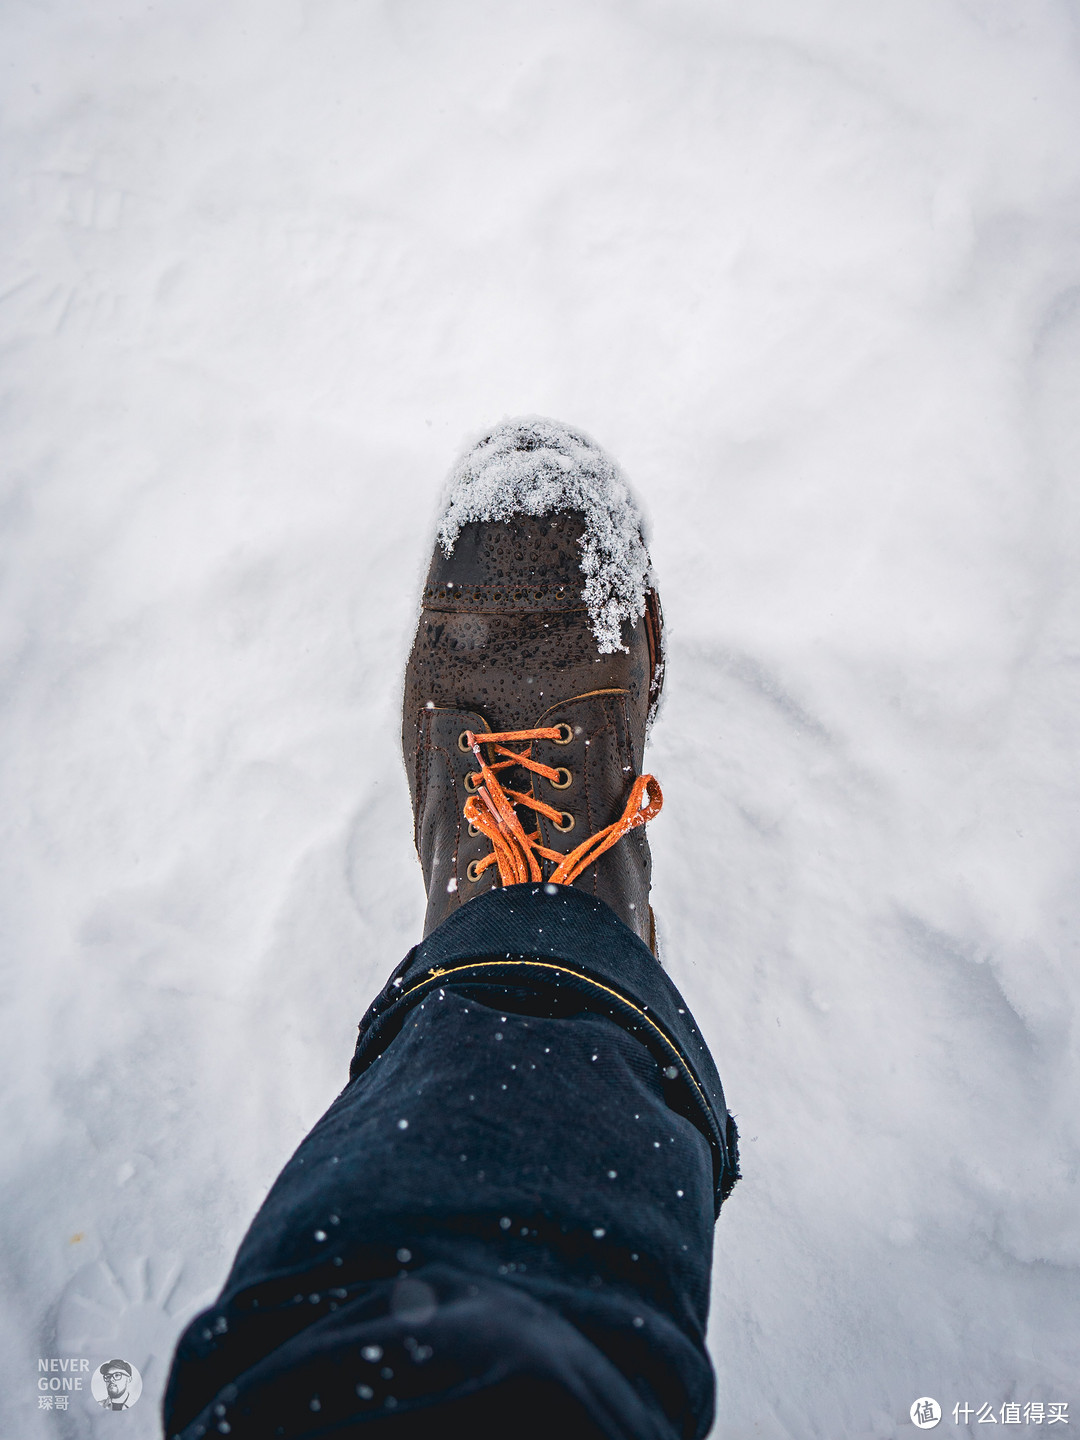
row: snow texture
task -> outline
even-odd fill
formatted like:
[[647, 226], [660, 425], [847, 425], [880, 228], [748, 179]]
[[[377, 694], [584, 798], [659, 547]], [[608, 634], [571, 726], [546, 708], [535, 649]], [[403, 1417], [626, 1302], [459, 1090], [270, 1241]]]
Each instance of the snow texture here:
[[623, 622], [643, 616], [650, 573], [640, 514], [625, 479], [615, 462], [583, 432], [546, 417], [528, 416], [508, 420], [482, 434], [462, 452], [449, 477], [445, 510], [437, 537], [448, 557], [463, 524], [506, 520], [516, 514], [541, 516], [565, 509], [584, 513], [586, 525], [582, 546], [583, 597], [600, 654], [627, 649], [620, 641]]
[[[718, 1225], [709, 1341], [718, 1373], [716, 1440], [905, 1440], [915, 1398], [937, 1397], [949, 1436], [992, 1433], [952, 1406], [1070, 1402], [1080, 1423], [1080, 405], [1080, 35], [1068, 0], [548, 0], [354, 0], [64, 4], [9, 0], [0, 10], [6, 81], [0, 124], [0, 780], [4, 1126], [0, 1127], [0, 1434], [21, 1440], [148, 1439], [175, 1334], [221, 1283], [240, 1238], [281, 1164], [344, 1083], [358, 1017], [421, 931], [424, 901], [399, 746], [400, 692], [442, 475], [468, 432], [496, 416], [543, 412], [603, 438], [640, 496], [668, 629], [667, 695], [646, 756], [667, 803], [649, 831], [664, 959], [708, 1037], [743, 1134], [744, 1173]], [[127, 1416], [38, 1410], [38, 1357], [132, 1360], [147, 1389]]]

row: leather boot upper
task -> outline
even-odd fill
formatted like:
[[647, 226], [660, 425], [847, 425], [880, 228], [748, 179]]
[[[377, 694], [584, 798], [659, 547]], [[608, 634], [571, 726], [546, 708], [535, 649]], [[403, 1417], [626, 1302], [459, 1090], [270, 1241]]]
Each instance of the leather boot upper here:
[[[647, 718], [658, 697], [662, 670], [659, 601], [649, 593], [645, 615], [622, 625], [623, 650], [600, 654], [583, 600], [580, 561], [584, 516], [571, 512], [464, 525], [449, 557], [437, 545], [425, 585], [422, 611], [406, 673], [402, 737], [415, 821], [415, 837], [428, 895], [426, 935], [455, 908], [500, 883], [494, 864], [477, 877], [477, 866], [491, 851], [491, 844], [465, 820], [463, 811], [479, 766], [463, 739], [465, 732], [499, 732], [567, 725], [569, 741], [532, 740], [530, 758], [561, 771], [555, 782], [514, 767], [499, 776], [508, 788], [530, 794], [561, 811], [559, 823], [521, 807], [523, 828], [539, 832], [542, 845], [562, 854], [622, 815], [633, 781], [641, 774]], [[651, 866], [647, 839], [642, 828], [632, 830], [573, 883], [611, 905], [629, 927], [652, 944], [649, 893]]]

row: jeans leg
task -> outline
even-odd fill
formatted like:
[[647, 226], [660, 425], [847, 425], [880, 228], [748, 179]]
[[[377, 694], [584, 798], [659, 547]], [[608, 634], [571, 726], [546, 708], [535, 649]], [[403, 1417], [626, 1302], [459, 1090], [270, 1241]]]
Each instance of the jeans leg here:
[[289, 1161], [250, 1227], [218, 1303], [193, 1322], [179, 1343], [165, 1402], [166, 1436], [308, 1437], [351, 1434], [420, 1436], [453, 1422], [471, 1435], [546, 1435], [559, 1423], [573, 1436], [699, 1438], [712, 1422], [713, 1377], [704, 1346], [714, 1217], [737, 1174], [735, 1136], [712, 1061], [680, 996], [645, 946], [600, 901], [569, 888], [514, 886], [471, 901], [406, 957], [362, 1022], [350, 1082]]

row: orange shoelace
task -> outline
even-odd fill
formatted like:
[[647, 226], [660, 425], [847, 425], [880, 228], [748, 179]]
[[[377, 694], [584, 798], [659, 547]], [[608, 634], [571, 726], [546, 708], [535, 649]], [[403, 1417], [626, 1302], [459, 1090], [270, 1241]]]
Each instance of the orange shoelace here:
[[[548, 739], [567, 744], [573, 735], [568, 724], [509, 732], [485, 733], [463, 732], [459, 739], [460, 748], [472, 751], [480, 766], [479, 774], [470, 772], [465, 785], [474, 791], [464, 806], [465, 819], [492, 843], [493, 853], [469, 865], [469, 879], [478, 880], [491, 864], [497, 864], [502, 885], [542, 881], [541, 859], [554, 863], [555, 868], [547, 878], [552, 883], [569, 885], [629, 831], [648, 822], [660, 811], [664, 799], [659, 784], [651, 774], [638, 777], [634, 782], [623, 813], [617, 821], [593, 834], [565, 855], [541, 844], [539, 828], [527, 835], [515, 811], [516, 806], [526, 807], [547, 818], [564, 833], [574, 827], [574, 817], [528, 794], [504, 788], [496, 773], [516, 765], [565, 789], [570, 783], [570, 773], [563, 767], [549, 766], [531, 759], [531, 741]], [[499, 758], [489, 765], [482, 754], [482, 747], [492, 747]], [[508, 748], [508, 744], [526, 744], [524, 754]]]

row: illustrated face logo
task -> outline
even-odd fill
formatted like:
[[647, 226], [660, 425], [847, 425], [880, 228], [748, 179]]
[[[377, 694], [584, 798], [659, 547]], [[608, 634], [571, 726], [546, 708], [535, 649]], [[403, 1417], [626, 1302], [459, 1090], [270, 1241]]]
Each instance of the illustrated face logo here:
[[115, 1357], [97, 1366], [91, 1378], [91, 1391], [94, 1398], [102, 1408], [112, 1410], [130, 1409], [137, 1403], [142, 1391], [142, 1379], [138, 1369], [122, 1357]]

